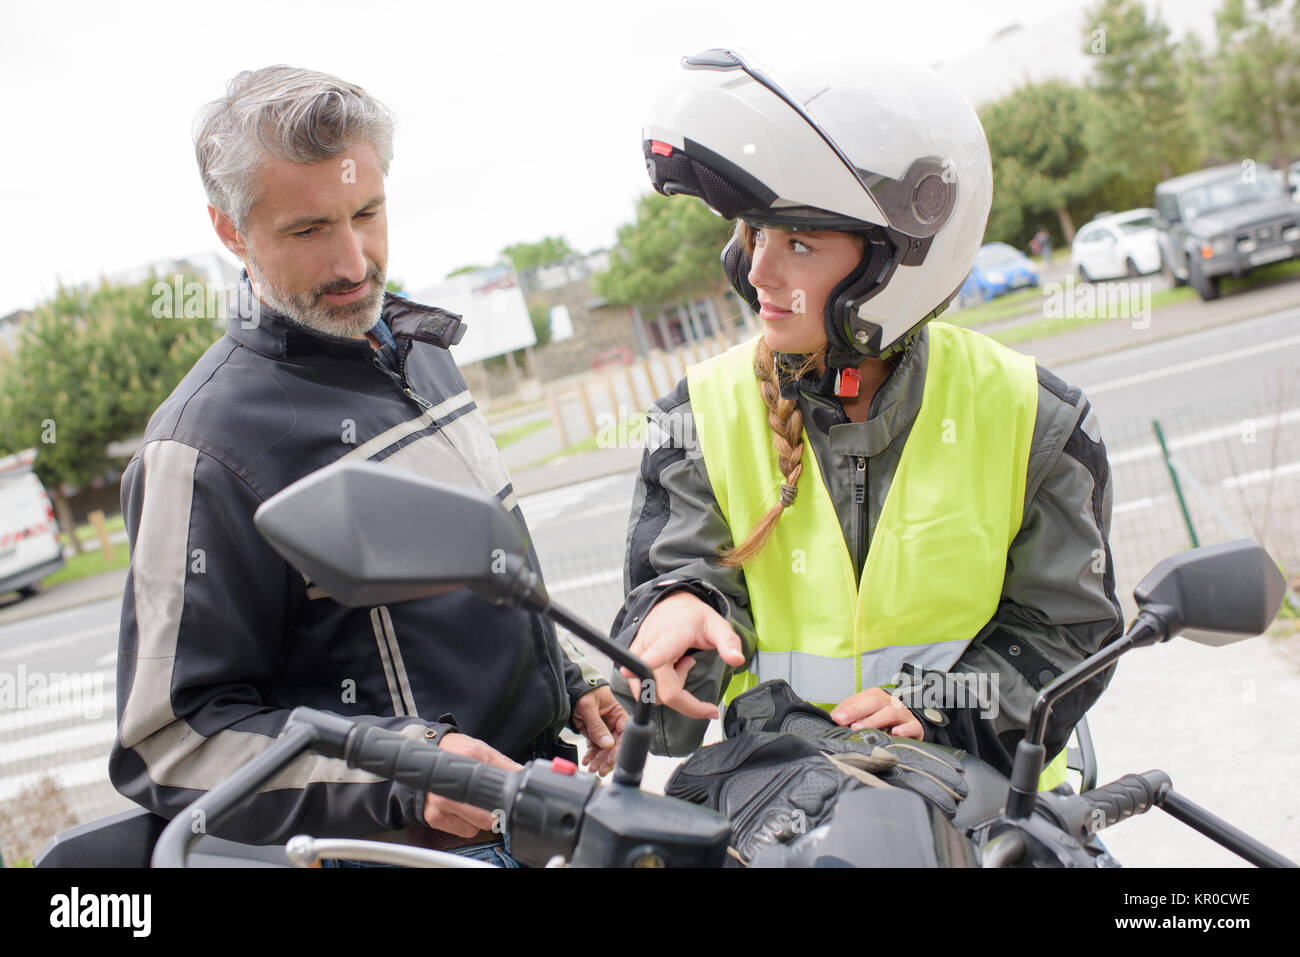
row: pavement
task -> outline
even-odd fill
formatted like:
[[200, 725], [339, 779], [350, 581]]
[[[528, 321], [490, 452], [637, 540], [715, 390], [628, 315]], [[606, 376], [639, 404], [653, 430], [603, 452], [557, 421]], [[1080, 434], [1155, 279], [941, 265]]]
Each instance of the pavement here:
[[[1057, 334], [1048, 338], [1020, 342], [1012, 348], [1034, 357], [1043, 366], [1056, 367], [1215, 327], [1221, 327], [1300, 304], [1300, 280], [1293, 279], [1251, 288], [1208, 304], [1195, 299], [1161, 308], [1144, 319], [1116, 319]], [[554, 459], [537, 467], [512, 470], [515, 493], [523, 497], [639, 468], [642, 450], [634, 445], [599, 449]], [[5, 624], [120, 595], [126, 581], [126, 568], [54, 586], [29, 599], [11, 597], [0, 604], [0, 624]]]

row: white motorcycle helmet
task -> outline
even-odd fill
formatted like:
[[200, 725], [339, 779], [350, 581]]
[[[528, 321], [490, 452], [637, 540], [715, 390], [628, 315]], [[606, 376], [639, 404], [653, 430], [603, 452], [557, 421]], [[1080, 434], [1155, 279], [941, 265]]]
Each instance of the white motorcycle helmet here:
[[[697, 196], [726, 219], [741, 218], [755, 226], [859, 232], [869, 240], [865, 257], [828, 298], [825, 317], [830, 367], [843, 368], [859, 363], [863, 356], [885, 357], [902, 348], [921, 327], [947, 307], [968, 276], [983, 237], [991, 203], [992, 174], [987, 140], [974, 109], [951, 83], [926, 67], [865, 54], [763, 63], [753, 53], [737, 49], [712, 49], [682, 59], [681, 68], [653, 105], [642, 135], [647, 169], [657, 192]], [[748, 280], [749, 258], [733, 241], [723, 252], [724, 268], [738, 294], [757, 310], [757, 294]]]

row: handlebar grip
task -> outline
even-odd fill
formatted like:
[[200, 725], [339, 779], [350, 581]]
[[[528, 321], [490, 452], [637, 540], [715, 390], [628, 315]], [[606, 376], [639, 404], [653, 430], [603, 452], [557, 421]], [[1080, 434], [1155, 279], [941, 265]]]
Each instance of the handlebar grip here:
[[357, 728], [349, 737], [344, 750], [344, 758], [349, 766], [366, 770], [387, 779], [489, 811], [504, 810], [508, 796], [512, 790], [512, 776], [517, 773], [494, 767], [470, 758], [443, 751], [436, 745], [411, 739], [397, 733], [373, 726]]
[[1107, 785], [1085, 792], [1081, 796], [1094, 808], [1101, 810], [1105, 816], [1104, 827], [1108, 827], [1133, 815], [1143, 813], [1155, 805], [1157, 793], [1161, 786], [1169, 783], [1169, 777], [1161, 771], [1152, 771], [1142, 775], [1129, 774]]

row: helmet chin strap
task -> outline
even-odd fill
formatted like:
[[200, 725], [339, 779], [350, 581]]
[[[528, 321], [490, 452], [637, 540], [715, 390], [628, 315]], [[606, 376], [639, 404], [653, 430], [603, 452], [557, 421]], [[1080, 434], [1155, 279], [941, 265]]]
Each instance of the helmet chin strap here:
[[855, 370], [864, 357], [877, 357], [878, 350], [857, 342], [849, 337], [857, 307], [880, 286], [880, 280], [890, 272], [897, 254], [897, 247], [887, 239], [869, 234], [866, 252], [857, 265], [830, 293], [825, 306], [824, 323], [828, 344], [827, 366], [843, 370], [851, 368]]
[[[861, 379], [858, 367], [865, 358], [883, 357], [877, 351], [854, 342], [847, 337], [853, 313], [893, 265], [897, 249], [893, 242], [869, 231], [867, 251], [852, 272], [835, 287], [828, 297], [824, 315], [824, 326], [827, 337], [826, 370], [835, 370], [833, 392], [839, 398], [853, 398], [859, 396]], [[723, 268], [734, 290], [756, 313], [759, 309], [757, 292], [747, 279], [750, 266], [749, 258], [734, 238], [728, 242], [721, 255]], [[901, 350], [914, 336], [914, 331], [885, 351], [886, 355]], [[822, 391], [828, 385], [824, 377]]]

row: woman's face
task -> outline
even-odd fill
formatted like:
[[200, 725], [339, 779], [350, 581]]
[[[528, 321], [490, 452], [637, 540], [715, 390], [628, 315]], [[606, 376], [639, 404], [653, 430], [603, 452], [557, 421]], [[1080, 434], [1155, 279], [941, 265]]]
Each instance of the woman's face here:
[[859, 237], [852, 234], [830, 231], [793, 231], [755, 226], [752, 264], [748, 278], [757, 291], [766, 342], [772, 351], [786, 353], [813, 353], [827, 343], [823, 314], [829, 294], [860, 262], [862, 255]]

